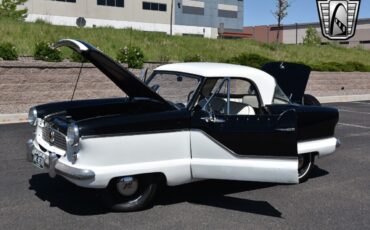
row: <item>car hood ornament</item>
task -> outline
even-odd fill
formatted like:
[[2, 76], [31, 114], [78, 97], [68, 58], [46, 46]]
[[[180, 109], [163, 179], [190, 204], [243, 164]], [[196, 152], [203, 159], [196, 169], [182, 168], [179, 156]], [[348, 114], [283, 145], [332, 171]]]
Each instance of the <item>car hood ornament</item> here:
[[360, 5], [360, 0], [317, 0], [317, 3], [321, 26], [323, 36], [331, 40], [347, 40], [355, 35], [356, 27]]

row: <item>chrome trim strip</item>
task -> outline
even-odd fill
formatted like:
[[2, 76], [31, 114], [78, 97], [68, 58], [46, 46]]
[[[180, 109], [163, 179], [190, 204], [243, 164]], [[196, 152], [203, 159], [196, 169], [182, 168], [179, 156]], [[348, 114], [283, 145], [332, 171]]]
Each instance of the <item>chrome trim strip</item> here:
[[170, 133], [179, 132], [190, 131], [192, 130], [186, 129], [173, 129], [175, 130], [170, 130], [152, 131], [135, 132], [129, 133], [121, 133], [111, 134], [95, 135], [81, 136], [81, 140], [96, 138], [114, 137], [123, 136], [129, 136], [142, 135], [153, 134]]
[[73, 179], [82, 180], [87, 180], [94, 179], [95, 177], [95, 173], [91, 170], [86, 169], [82, 169], [72, 168], [66, 165], [59, 163], [58, 162], [55, 166], [55, 170], [57, 174]]
[[89, 50], [87, 46], [86, 46], [82, 43], [79, 41], [72, 39], [63, 39], [61, 40], [55, 44], [54, 45], [55, 48], [58, 48], [62, 46], [71, 46], [72, 44], [76, 47], [72, 47], [75, 48], [75, 51], [81, 53], [83, 51], [87, 51]]
[[32, 157], [33, 159], [32, 154], [32, 150], [34, 146], [33, 141], [32, 139], [29, 139], [26, 144], [27, 149], [26, 154], [26, 159], [28, 162], [32, 162], [33, 161]]

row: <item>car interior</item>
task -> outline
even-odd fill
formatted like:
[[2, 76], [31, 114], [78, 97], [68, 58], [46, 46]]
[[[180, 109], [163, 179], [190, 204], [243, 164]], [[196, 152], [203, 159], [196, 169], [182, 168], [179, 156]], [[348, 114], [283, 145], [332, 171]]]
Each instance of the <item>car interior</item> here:
[[[213, 113], [216, 115], [237, 115], [252, 116], [258, 114], [260, 110], [260, 105], [257, 92], [256, 93], [255, 87], [252, 83], [245, 79], [230, 79], [229, 83], [224, 79], [208, 79], [201, 93], [200, 98], [198, 104], [201, 108], [205, 110]], [[228, 109], [228, 84], [230, 88], [230, 103]]]

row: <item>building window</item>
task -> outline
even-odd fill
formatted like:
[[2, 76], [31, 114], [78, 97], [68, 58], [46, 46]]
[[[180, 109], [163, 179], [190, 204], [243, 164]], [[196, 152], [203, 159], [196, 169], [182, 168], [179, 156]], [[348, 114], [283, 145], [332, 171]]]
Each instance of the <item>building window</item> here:
[[142, 9], [146, 10], [159, 11], [163, 11], [163, 12], [167, 11], [167, 4], [156, 3], [152, 2], [143, 2]]
[[97, 0], [97, 5], [106, 6], [120, 7], [124, 7], [124, 0]]
[[233, 18], [237, 18], [238, 16], [238, 12], [236, 11], [220, 10], [218, 10], [218, 17]]
[[53, 0], [56, 1], [63, 2], [76, 3], [76, 0]]
[[182, 9], [182, 13], [185, 14], [201, 15], [204, 15], [204, 8], [199, 7], [187, 6], [183, 6]]

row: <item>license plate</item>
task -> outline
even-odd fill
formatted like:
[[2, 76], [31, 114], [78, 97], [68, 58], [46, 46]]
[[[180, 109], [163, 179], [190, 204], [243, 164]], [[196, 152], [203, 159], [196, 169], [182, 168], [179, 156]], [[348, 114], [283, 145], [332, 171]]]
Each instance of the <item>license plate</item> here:
[[38, 167], [38, 168], [43, 169], [45, 164], [45, 157], [44, 153], [41, 152], [34, 148], [32, 151], [33, 159], [33, 164]]

